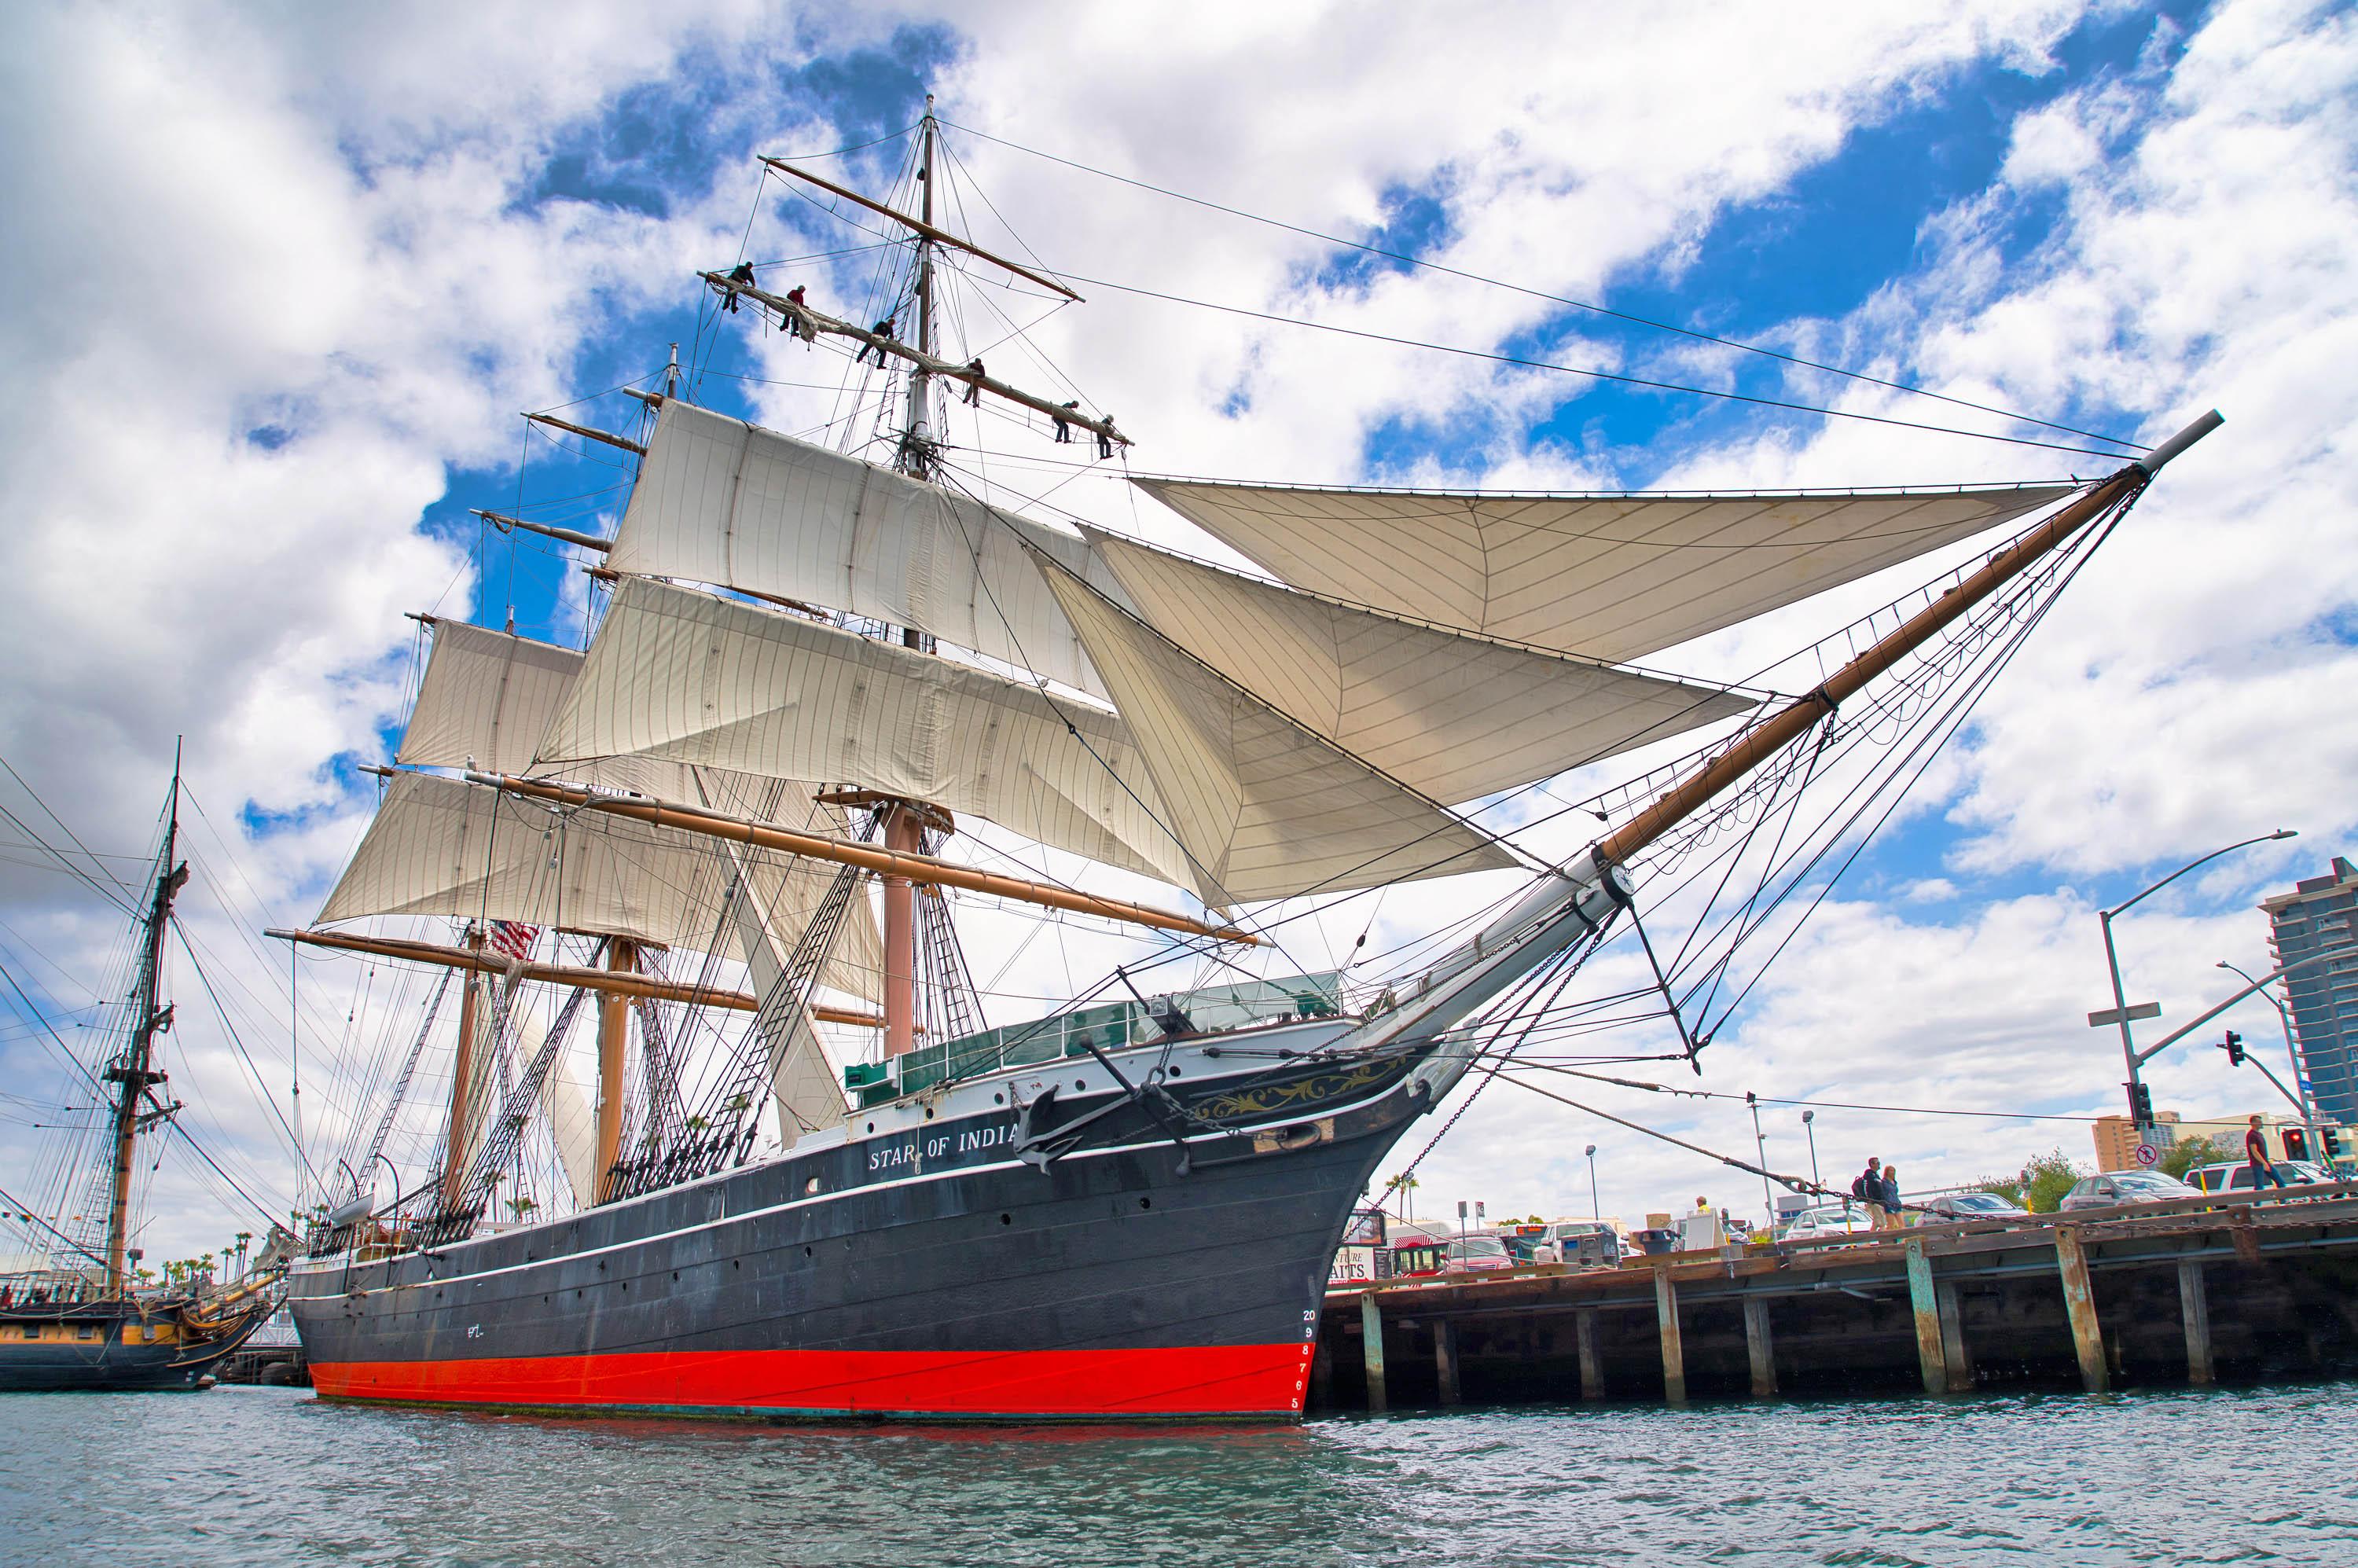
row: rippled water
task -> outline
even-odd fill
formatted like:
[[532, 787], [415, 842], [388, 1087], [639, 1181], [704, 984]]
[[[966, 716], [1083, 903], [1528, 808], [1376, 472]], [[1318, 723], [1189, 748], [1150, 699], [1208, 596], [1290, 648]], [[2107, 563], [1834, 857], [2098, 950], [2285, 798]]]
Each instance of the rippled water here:
[[325, 1405], [303, 1390], [226, 1388], [198, 1395], [9, 1396], [0, 1401], [0, 1560], [10, 1563], [1055, 1564], [1715, 1562], [1822, 1564], [2358, 1563], [2358, 1477], [2348, 1416], [2358, 1383], [2267, 1389], [1917, 1401], [1707, 1405], [1682, 1412], [1622, 1407], [1339, 1418], [1280, 1429], [803, 1428], [486, 1416]]

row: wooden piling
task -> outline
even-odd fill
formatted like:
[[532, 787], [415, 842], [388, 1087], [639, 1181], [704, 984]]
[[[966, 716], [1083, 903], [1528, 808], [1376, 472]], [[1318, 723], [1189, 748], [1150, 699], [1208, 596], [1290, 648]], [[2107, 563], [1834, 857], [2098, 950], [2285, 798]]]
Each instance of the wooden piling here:
[[1375, 1292], [1368, 1290], [1359, 1296], [1363, 1332], [1363, 1353], [1366, 1376], [1368, 1410], [1372, 1413], [1381, 1413], [1388, 1410], [1381, 1310]]
[[1937, 1396], [1948, 1392], [1948, 1377], [1936, 1290], [1928, 1256], [1921, 1238], [1910, 1238], [1904, 1243], [1904, 1253], [1920, 1376], [1925, 1393]]
[[1682, 1344], [1678, 1316], [1676, 1292], [1667, 1269], [1658, 1268], [1653, 1271], [1666, 1403], [1682, 1407], [1686, 1401]]
[[2181, 1257], [2177, 1263], [2177, 1274], [2187, 1350], [2190, 1383], [2208, 1386], [2215, 1381], [2203, 1266], [2198, 1259]]
[[1961, 1297], [1957, 1285], [1952, 1281], [1936, 1281], [1936, 1289], [1947, 1390], [1951, 1393], [1970, 1393], [1974, 1387], [1974, 1375], [1970, 1348], [1963, 1331]]
[[1764, 1296], [1747, 1296], [1743, 1301], [1743, 1312], [1749, 1364], [1752, 1396], [1762, 1399], [1774, 1397], [1778, 1392], [1769, 1317], [1769, 1303]]
[[1462, 1404], [1455, 1326], [1453, 1321], [1444, 1318], [1434, 1321], [1435, 1362], [1440, 1400], [1444, 1407]]
[[1596, 1400], [1604, 1398], [1605, 1390], [1596, 1336], [1596, 1310], [1579, 1310], [1575, 1315], [1578, 1368], [1581, 1398], [1585, 1400]]
[[2056, 1229], [2055, 1245], [2061, 1286], [2083, 1386], [2088, 1392], [2100, 1393], [2109, 1390], [2109, 1374], [2086, 1257], [2077, 1228], [2065, 1224]]
[[1332, 1403], [1335, 1349], [1323, 1331], [1316, 1339], [1311, 1371], [1307, 1403], [1315, 1408], [1328, 1408]]

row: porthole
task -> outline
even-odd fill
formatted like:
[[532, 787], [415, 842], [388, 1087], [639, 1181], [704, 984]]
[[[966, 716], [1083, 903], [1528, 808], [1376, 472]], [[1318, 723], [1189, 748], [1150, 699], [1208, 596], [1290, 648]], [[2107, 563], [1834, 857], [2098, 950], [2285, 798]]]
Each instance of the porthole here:
[[1139, 1206], [1141, 1210], [1147, 1210], [1152, 1208], [1152, 1201], [1150, 1197], [1141, 1196], [1139, 1200]]
[[805, 1185], [805, 1191], [806, 1195], [817, 1195], [821, 1189], [821, 1183], [818, 1177], [815, 1176], [808, 1179]]
[[928, 1107], [924, 1111], [925, 1119], [934, 1119], [936, 1113], [934, 1108]]
[[1174, 1078], [1183, 1076], [1182, 1069], [1174, 1065], [1169, 1068], [1168, 1076]]
[[1076, 1090], [1086, 1090], [1086, 1079], [1076, 1078], [1075, 1083], [1075, 1087]]
[[993, 1101], [994, 1105], [1002, 1105], [1005, 1103], [1004, 1095], [1001, 1093], [994, 1093]]
[[875, 1132], [876, 1129], [876, 1124], [872, 1121], [867, 1122], [867, 1131], [871, 1134]]
[[1012, 1222], [1011, 1219], [1011, 1214], [1004, 1213], [1000, 1217], [1002, 1226], [1011, 1226]]
[[676, 1283], [679, 1281], [680, 1275], [678, 1271], [673, 1271], [672, 1278]]
[[815, 1255], [813, 1248], [807, 1245], [803, 1249], [806, 1258], [813, 1257]]

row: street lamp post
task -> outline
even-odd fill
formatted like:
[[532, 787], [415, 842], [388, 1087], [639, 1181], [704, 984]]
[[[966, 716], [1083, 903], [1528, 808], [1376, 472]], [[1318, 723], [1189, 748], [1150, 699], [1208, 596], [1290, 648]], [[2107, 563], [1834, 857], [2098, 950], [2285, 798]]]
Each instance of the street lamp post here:
[[1592, 1218], [1601, 1220], [1601, 1205], [1598, 1201], [1595, 1157], [1598, 1147], [1593, 1143], [1586, 1146], [1585, 1154], [1590, 1165], [1592, 1181]]
[[1755, 1125], [1756, 1143], [1761, 1170], [1764, 1201], [1764, 1225], [1772, 1231], [1775, 1225], [1772, 1190], [1767, 1171], [1768, 1163], [1765, 1150], [1765, 1138], [1761, 1127], [1758, 1099], [1755, 1092], [1747, 1090], [1745, 1096]]
[[2257, 843], [2297, 837], [2297, 830], [2280, 829], [2234, 843], [2190, 861], [2119, 905], [2100, 912], [2100, 922], [2115, 1004], [2112, 1011], [2090, 1015], [2092, 1026], [2111, 1022], [2118, 1027], [2128, 1078], [2124, 1087], [2128, 1092], [2132, 1123], [2143, 1142], [2154, 1125], [2148, 1099], [2141, 1093], [2140, 1059], [2131, 1031], [2132, 1011], [2142, 1017], [2157, 1016], [2159, 1010], [2147, 1003], [2133, 1011], [2125, 1001], [2112, 931], [2113, 919], [2186, 873], [2225, 855]]
[[[2320, 1145], [2318, 1124], [2320, 1119], [2309, 1086], [2303, 1075], [2288, 1010], [2269, 990], [2261, 989], [2257, 992], [2278, 1012], [2299, 1108], [2304, 1119], [2304, 1130], [2313, 1159]], [[2240, 967], [2221, 959], [2215, 967], [2234, 972], [2255, 987], [2262, 985]]]
[[1800, 1117], [1809, 1139], [1812, 1186], [1819, 1189], [1819, 1195], [1823, 1197], [1823, 1184], [1819, 1173], [1818, 1161], [1814, 1148], [1813, 1110], [1805, 1109]]

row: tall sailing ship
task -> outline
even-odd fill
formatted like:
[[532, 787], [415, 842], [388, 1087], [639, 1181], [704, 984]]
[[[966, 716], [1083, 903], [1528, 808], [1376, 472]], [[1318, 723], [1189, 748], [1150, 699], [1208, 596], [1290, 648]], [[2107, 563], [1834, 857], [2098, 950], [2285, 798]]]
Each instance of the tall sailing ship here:
[[278, 1304], [276, 1264], [291, 1234], [276, 1231], [241, 1280], [216, 1282], [205, 1275], [153, 1288], [141, 1279], [135, 1188], [142, 1141], [165, 1130], [182, 1108], [158, 1060], [158, 1042], [172, 1027], [176, 1006], [165, 995], [164, 959], [177, 898], [190, 872], [179, 857], [178, 779], [176, 770], [162, 842], [138, 919], [136, 957], [123, 1013], [126, 1027], [86, 1074], [104, 1109], [86, 1147], [63, 1165], [49, 1215], [21, 1208], [5, 1217], [34, 1249], [38, 1262], [0, 1274], [0, 1392], [200, 1389], [211, 1385], [211, 1368], [240, 1348]]
[[[1505, 496], [1139, 480], [1139, 488], [1267, 573], [1227, 570], [1099, 529], [1054, 527], [970, 494], [946, 460], [942, 421], [953, 393], [1111, 452], [1130, 440], [1109, 417], [1011, 385], [937, 342], [945, 256], [1069, 297], [1063, 282], [949, 232], [934, 211], [937, 123], [917, 126], [916, 212], [775, 164], [906, 233], [908, 334], [833, 317], [745, 267], [702, 276], [726, 311], [898, 368], [906, 406], [888, 467], [700, 407], [668, 376], [636, 437], [539, 416], [635, 460], [635, 483], [611, 538], [485, 513], [590, 552], [611, 595], [585, 652], [436, 620], [431, 654], [373, 822], [312, 929], [279, 935], [448, 969], [460, 990], [439, 1143], [414, 1190], [381, 1202], [367, 1178], [437, 1028], [431, 1010], [290, 1282], [291, 1306], [321, 1394], [352, 1400], [769, 1415], [968, 1418], [1288, 1417], [1302, 1410], [1329, 1260], [1378, 1165], [1605, 936], [1637, 922], [1639, 877], [1686, 850], [1886, 675], [1920, 694], [1978, 659], [2215, 415], [2099, 481], [1869, 492]], [[2009, 524], [2022, 530], [1786, 700], [1647, 671], [1636, 661]], [[1270, 974], [1271, 905], [1507, 869], [1528, 880], [1414, 974], [1367, 987], [1338, 972]], [[958, 904], [1142, 928], [1204, 969], [1189, 989], [1141, 985], [1134, 965], [1045, 1018], [987, 1028], [952, 914]], [[1608, 832], [1570, 860], [1548, 864], [1477, 824], [1469, 804], [1709, 725], [1722, 737], [1606, 801]], [[970, 821], [1178, 890], [1171, 908], [975, 863]], [[531, 1145], [560, 1155], [574, 1190], [570, 1213], [497, 1198]], [[595, 1098], [565, 1088], [562, 1065], [583, 1011], [595, 1017]], [[391, 914], [450, 921], [453, 941], [385, 935], [345, 924]], [[838, 1065], [820, 1027], [876, 1041]]]

